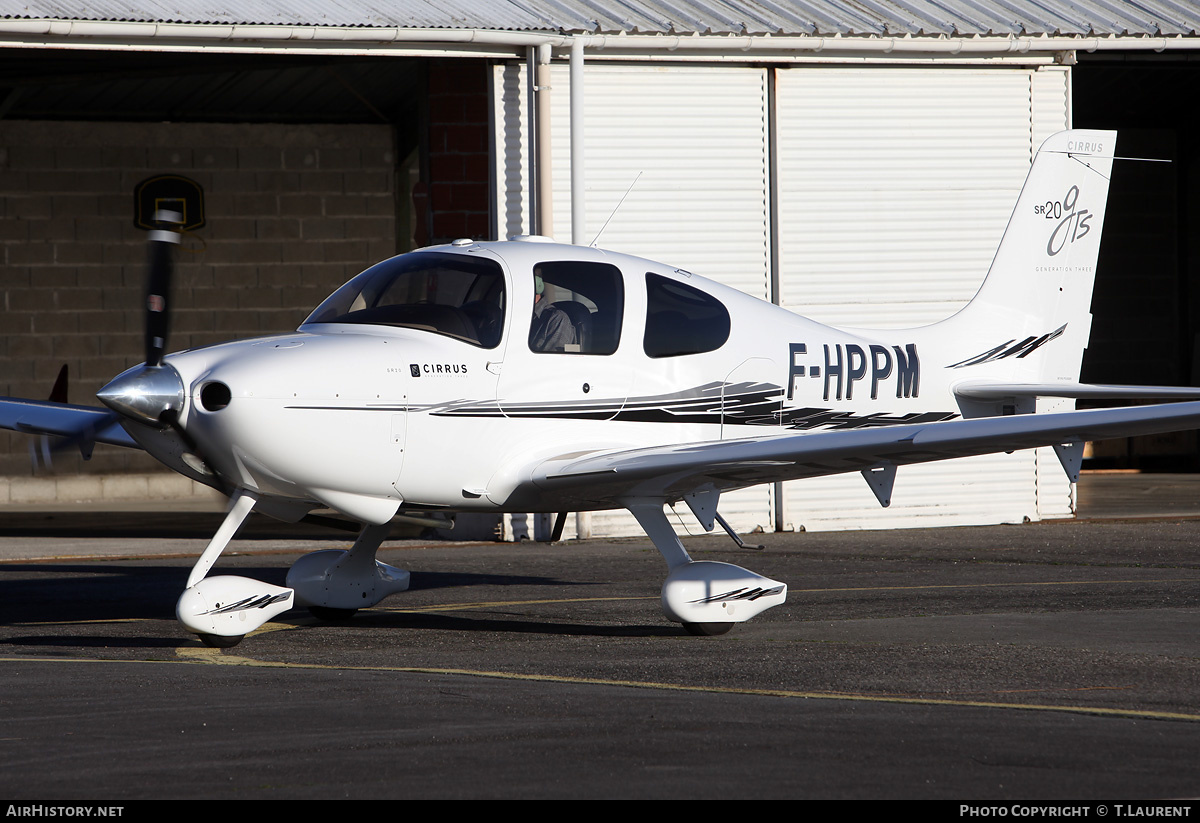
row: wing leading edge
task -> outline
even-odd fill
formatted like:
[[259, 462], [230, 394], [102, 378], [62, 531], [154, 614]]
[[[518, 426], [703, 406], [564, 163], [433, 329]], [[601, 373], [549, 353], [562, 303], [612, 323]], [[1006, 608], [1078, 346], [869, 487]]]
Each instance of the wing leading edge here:
[[1200, 387], [1118, 385], [1070, 383], [1005, 383], [981, 381], [968, 381], [955, 386], [953, 390], [955, 395], [961, 398], [981, 400], [995, 400], [1007, 398], [1038, 397], [1055, 397], [1081, 399], [1130, 400], [1136, 399], [1169, 400], [1191, 400], [1200, 399]]
[[632, 500], [658, 499], [672, 502], [701, 490], [723, 492], [759, 484], [856, 471], [863, 472], [885, 506], [887, 497], [875, 487], [881, 473], [887, 476], [886, 492], [895, 466], [1053, 445], [1071, 480], [1076, 479], [1084, 441], [1200, 428], [1200, 401], [1155, 406], [985, 418], [840, 431], [776, 435], [768, 437], [653, 447], [542, 462], [533, 472], [532, 482], [543, 492], [624, 507]]
[[0, 397], [0, 428], [7, 429], [29, 434], [56, 436], [77, 439], [81, 442], [96, 442], [141, 449], [140, 445], [129, 436], [111, 411], [100, 408], [44, 401]]

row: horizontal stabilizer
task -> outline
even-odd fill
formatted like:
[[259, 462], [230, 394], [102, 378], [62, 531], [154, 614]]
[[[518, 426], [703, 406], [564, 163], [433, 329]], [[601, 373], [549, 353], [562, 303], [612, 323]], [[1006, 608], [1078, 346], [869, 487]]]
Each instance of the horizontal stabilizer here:
[[1001, 383], [982, 381], [971, 381], [955, 385], [954, 392], [957, 397], [975, 400], [998, 400], [1006, 398], [1035, 397], [1053, 397], [1083, 399], [1146, 399], [1171, 400], [1200, 399], [1200, 387], [1190, 387], [1089, 384], [1067, 382], [1038, 384], [1032, 383]]

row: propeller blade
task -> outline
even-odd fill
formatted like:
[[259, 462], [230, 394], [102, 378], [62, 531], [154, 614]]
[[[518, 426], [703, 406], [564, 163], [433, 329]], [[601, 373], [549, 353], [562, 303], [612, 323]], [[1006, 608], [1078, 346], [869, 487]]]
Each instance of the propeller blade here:
[[161, 364], [166, 347], [169, 330], [173, 247], [181, 242], [178, 227], [182, 222], [182, 216], [176, 212], [161, 210], [155, 214], [157, 228], [149, 233], [149, 260], [146, 295], [145, 344], [145, 361], [147, 366], [157, 366]]
[[[111, 413], [102, 423], [90, 427], [70, 436], [58, 436], [40, 435], [29, 442], [29, 451], [32, 468], [35, 474], [41, 471], [54, 471], [53, 456], [67, 449], [78, 448], [83, 459], [90, 460], [95, 446], [95, 432], [117, 416]], [[54, 403], [68, 404], [68, 381], [69, 369], [68, 364], [63, 364], [57, 376], [48, 400]]]
[[64, 363], [59, 372], [48, 399], [53, 402], [65, 404], [69, 403], [68, 396], [68, 364]]
[[64, 436], [41, 435], [31, 440], [29, 446], [31, 465], [34, 473], [54, 470], [54, 456], [68, 450], [77, 449], [85, 462], [91, 459], [96, 443], [95, 437], [96, 431], [103, 427], [109, 420], [117, 418], [115, 414], [110, 414], [104, 423], [90, 427], [74, 435]]
[[29, 440], [28, 447], [32, 473], [37, 474], [41, 471], [53, 471], [53, 453], [56, 449], [52, 445], [48, 436], [43, 435]]
[[146, 288], [145, 345], [145, 365], [130, 370], [112, 381], [97, 393], [99, 399], [120, 414], [142, 423], [171, 429], [188, 450], [181, 456], [191, 468], [211, 478], [210, 485], [229, 497], [237, 490], [216, 469], [197, 441], [181, 422], [181, 413], [186, 401], [184, 386], [177, 371], [163, 362], [169, 331], [173, 246], [180, 243], [183, 216], [174, 211], [160, 210], [155, 213], [155, 228], [149, 234], [149, 261]]

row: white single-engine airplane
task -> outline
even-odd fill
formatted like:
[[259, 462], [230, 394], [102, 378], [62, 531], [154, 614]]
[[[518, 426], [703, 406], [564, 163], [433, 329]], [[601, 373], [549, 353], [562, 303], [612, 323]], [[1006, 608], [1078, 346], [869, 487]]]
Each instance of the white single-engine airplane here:
[[[1075, 130], [1054, 135], [1041, 145], [987, 277], [971, 302], [951, 318], [923, 328], [882, 331], [834, 329], [680, 269], [629, 256], [524, 236], [507, 242], [458, 241], [401, 255], [372, 266], [336, 291], [295, 332], [165, 355], [170, 243], [179, 241], [168, 217], [151, 236], [146, 362], [114, 378], [98, 395], [108, 409], [0, 398], [0, 427], [67, 438], [87, 455], [95, 442], [142, 448], [172, 469], [230, 495], [229, 514], [195, 565], [176, 609], [180, 622], [210, 645], [227, 646], [295, 604], [321, 617], [345, 616], [408, 587], [408, 573], [375, 560], [393, 517], [406, 511], [560, 512], [629, 509], [668, 563], [661, 601], [667, 617], [696, 634], [717, 634], [785, 600], [786, 585], [730, 564], [691, 560], [664, 515], [664, 504], [685, 501], [705, 529], [712, 530], [721, 493], [761, 483], [857, 471], [887, 507], [898, 465], [1052, 445], [1071, 479], [1077, 479], [1084, 441], [1200, 427], [1200, 402], [1034, 415], [1036, 397], [1200, 397], [1198, 389], [1083, 385], [1079, 381], [1116, 132]], [[325, 506], [363, 524], [351, 550], [308, 553], [290, 569], [284, 589], [238, 576], [206, 576], [251, 509], [294, 522]]]

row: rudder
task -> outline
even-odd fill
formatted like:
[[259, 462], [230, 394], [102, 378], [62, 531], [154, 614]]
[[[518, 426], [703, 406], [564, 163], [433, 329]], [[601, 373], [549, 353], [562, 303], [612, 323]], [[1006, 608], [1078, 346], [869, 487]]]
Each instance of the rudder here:
[[955, 338], [997, 342], [997, 349], [989, 360], [997, 365], [987, 370], [994, 376], [1038, 382], [1077, 380], [1090, 331], [1090, 306], [1117, 135], [1115, 131], [1071, 130], [1052, 135], [1039, 148], [989, 271], [978, 293], [960, 312], [942, 323]]

